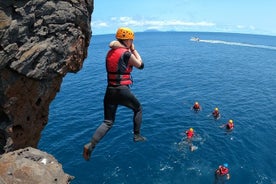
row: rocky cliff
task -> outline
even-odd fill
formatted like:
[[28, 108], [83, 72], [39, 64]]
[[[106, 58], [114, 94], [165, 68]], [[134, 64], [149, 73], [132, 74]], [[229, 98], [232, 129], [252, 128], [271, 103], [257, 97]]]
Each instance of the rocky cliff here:
[[0, 154], [9, 152], [30, 146], [36, 148], [40, 139], [41, 132], [48, 123], [49, 106], [59, 90], [63, 77], [69, 72], [78, 72], [82, 67], [83, 61], [87, 56], [87, 52], [91, 37], [91, 15], [93, 11], [93, 0], [22, 0], [18, 1], [10, 0], [0, 0]]
[[3, 154], [0, 160], [0, 166], [1, 164], [0, 171], [1, 175], [0, 176], [0, 184], [66, 184], [70, 182], [74, 177], [64, 173], [62, 167], [53, 156], [39, 150], [30, 147], [26, 147], [26, 148]]

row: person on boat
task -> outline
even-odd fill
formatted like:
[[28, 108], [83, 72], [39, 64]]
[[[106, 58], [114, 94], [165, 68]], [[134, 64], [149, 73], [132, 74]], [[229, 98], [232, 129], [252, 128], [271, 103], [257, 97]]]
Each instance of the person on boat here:
[[220, 113], [218, 108], [216, 107], [212, 113], [212, 114], [215, 119], [219, 119], [220, 117]]
[[200, 111], [201, 109], [201, 108], [200, 104], [196, 101], [193, 106], [192, 109], [195, 111]]
[[95, 147], [99, 142], [113, 126], [115, 119], [116, 112], [119, 105], [132, 109], [133, 113], [133, 142], [145, 141], [147, 139], [140, 134], [140, 130], [142, 122], [142, 107], [139, 101], [131, 91], [130, 86], [132, 83], [131, 73], [133, 68], [134, 67], [140, 70], [144, 68], [144, 64], [142, 60], [140, 55], [136, 49], [133, 43], [134, 37], [134, 32], [129, 28], [123, 27], [119, 27], [116, 33], [116, 41], [112, 41], [109, 46], [111, 48], [108, 52], [106, 58], [107, 86], [104, 98], [104, 120], [96, 130], [94, 133], [90, 142], [84, 145], [83, 152], [83, 156], [85, 160], [89, 160], [91, 154]]
[[226, 163], [222, 164], [224, 165], [219, 165], [219, 166], [215, 171], [215, 177], [216, 183], [220, 181], [225, 180], [225, 179], [228, 180], [230, 179], [229, 169], [228, 168], [228, 164]]
[[230, 119], [227, 123], [221, 126], [222, 127], [226, 127], [227, 130], [232, 130], [234, 127], [234, 123], [232, 119]]

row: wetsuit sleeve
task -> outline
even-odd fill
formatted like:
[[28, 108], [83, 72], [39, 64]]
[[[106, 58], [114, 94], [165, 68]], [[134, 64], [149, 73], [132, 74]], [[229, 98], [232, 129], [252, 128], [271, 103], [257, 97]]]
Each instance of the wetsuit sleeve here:
[[[124, 61], [126, 65], [127, 66], [129, 62], [130, 57], [132, 53], [128, 51], [127, 50], [124, 54]], [[138, 69], [142, 70], [144, 68], [144, 64], [143, 61]]]
[[142, 62], [140, 67], [137, 69], [141, 69], [141, 71], [144, 67], [144, 63]]
[[130, 65], [131, 65], [137, 68], [138, 69], [142, 70], [144, 68], [144, 64], [141, 59], [139, 55], [139, 59], [136, 58], [138, 57], [134, 54], [128, 51], [126, 52], [128, 56], [129, 53], [130, 55], [128, 59], [131, 61], [129, 61]]
[[128, 65], [131, 54], [131, 52], [127, 51], [126, 51], [123, 56], [124, 64], [125, 62], [126, 66]]

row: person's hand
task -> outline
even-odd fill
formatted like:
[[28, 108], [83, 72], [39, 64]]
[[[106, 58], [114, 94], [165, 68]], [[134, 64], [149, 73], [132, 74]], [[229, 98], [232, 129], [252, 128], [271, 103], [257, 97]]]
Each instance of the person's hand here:
[[130, 48], [131, 51], [133, 52], [135, 49], [135, 47], [133, 43], [132, 44]]
[[230, 174], [227, 174], [226, 177], [227, 180], [231, 179], [230, 178]]

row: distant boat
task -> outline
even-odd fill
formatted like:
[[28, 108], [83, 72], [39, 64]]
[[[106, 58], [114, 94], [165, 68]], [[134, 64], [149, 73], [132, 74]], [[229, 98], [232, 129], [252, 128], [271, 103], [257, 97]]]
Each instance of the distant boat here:
[[200, 41], [199, 37], [191, 37], [191, 39], [189, 40], [194, 41], [198, 41], [196, 42]]

